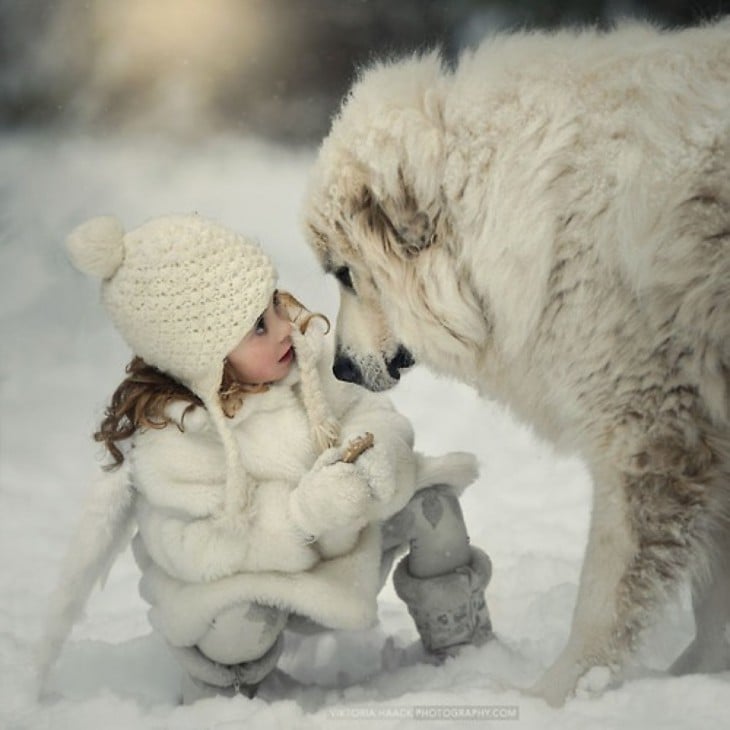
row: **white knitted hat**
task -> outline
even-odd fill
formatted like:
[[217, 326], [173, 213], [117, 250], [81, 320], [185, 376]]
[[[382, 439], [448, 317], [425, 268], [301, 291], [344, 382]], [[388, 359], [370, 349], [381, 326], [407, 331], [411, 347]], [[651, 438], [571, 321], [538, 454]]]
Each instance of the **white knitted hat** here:
[[115, 217], [97, 217], [79, 226], [67, 239], [67, 247], [74, 265], [85, 273], [102, 278], [102, 300], [113, 322], [133, 352], [148, 363], [178, 380], [201, 398], [223, 441], [228, 467], [225, 507], [244, 507], [250, 497], [235, 438], [227, 426], [218, 395], [226, 356], [252, 327], [269, 304], [275, 289], [277, 274], [270, 259], [259, 247], [242, 236], [197, 215], [159, 217], [126, 234]]
[[158, 217], [125, 234], [118, 220], [112, 217], [95, 218], [78, 227], [68, 238], [67, 244], [72, 261], [80, 271], [103, 278], [102, 300], [114, 323], [133, 351], [148, 363], [171, 375], [201, 396], [217, 390], [220, 384], [224, 358], [251, 328], [268, 305], [275, 289], [277, 274], [270, 259], [259, 247], [238, 234], [196, 215]]

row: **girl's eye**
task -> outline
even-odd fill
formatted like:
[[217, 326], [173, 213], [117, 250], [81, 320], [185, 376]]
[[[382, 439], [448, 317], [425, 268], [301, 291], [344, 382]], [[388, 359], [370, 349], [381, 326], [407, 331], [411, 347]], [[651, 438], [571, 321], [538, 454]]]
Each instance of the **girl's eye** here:
[[341, 267], [335, 271], [334, 275], [343, 286], [351, 291], [354, 291], [354, 286], [352, 281], [350, 269], [347, 267]]
[[261, 315], [256, 322], [254, 330], [256, 334], [261, 335], [266, 334], [266, 328], [265, 319], [264, 315]]

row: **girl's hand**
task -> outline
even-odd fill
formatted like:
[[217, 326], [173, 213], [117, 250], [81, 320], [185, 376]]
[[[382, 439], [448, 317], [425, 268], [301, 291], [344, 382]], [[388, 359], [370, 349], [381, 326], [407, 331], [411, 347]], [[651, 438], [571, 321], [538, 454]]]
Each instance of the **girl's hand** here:
[[298, 527], [314, 539], [324, 532], [335, 528], [349, 526], [360, 528], [366, 524], [369, 507], [373, 497], [367, 481], [358, 468], [357, 464], [342, 462], [343, 451], [342, 447], [334, 447], [327, 450], [319, 457], [310, 471], [301, 479], [297, 488], [291, 493], [289, 501], [289, 510], [291, 518]]
[[391, 458], [382, 447], [376, 444], [357, 457], [354, 465], [358, 474], [367, 482], [372, 500], [379, 503], [389, 503], [396, 491], [395, 469]]

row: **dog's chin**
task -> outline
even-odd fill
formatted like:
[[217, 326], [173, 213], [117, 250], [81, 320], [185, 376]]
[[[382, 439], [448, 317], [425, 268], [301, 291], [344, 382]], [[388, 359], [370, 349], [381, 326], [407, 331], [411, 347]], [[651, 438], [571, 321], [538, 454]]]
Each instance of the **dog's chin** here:
[[361, 373], [361, 385], [374, 392], [380, 392], [392, 389], [400, 382], [402, 373], [406, 372], [416, 363], [408, 350], [401, 346], [394, 357], [388, 359], [384, 358], [380, 359], [368, 358], [365, 362], [357, 363]]
[[385, 361], [373, 356], [355, 360], [355, 365], [358, 375], [356, 383], [369, 390], [375, 392], [380, 392], [389, 390], [396, 386], [400, 379], [400, 371], [390, 372]]
[[380, 371], [376, 374], [364, 373], [361, 385], [367, 389], [374, 392], [381, 392], [389, 390], [396, 386], [400, 380], [400, 376], [394, 378], [385, 371]]

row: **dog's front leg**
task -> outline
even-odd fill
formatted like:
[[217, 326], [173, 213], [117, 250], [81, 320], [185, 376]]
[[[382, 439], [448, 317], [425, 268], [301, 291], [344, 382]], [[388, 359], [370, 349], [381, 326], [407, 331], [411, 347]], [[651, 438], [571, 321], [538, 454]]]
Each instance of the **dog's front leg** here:
[[726, 531], [710, 558], [710, 576], [706, 576], [703, 571], [693, 576], [693, 604], [696, 626], [696, 637], [674, 663], [670, 670], [672, 674], [678, 675], [692, 673], [722, 672], [730, 669], [730, 566], [727, 561], [730, 554], [730, 531]]
[[627, 519], [627, 506], [619, 473], [594, 473], [594, 502], [592, 508], [591, 523], [570, 636], [566, 646], [555, 662], [529, 692], [544, 697], [549, 704], [559, 706], [573, 693], [582, 677], [593, 667], [608, 667], [610, 679], [617, 680], [632, 636], [627, 625], [622, 625], [622, 616], [626, 611], [626, 599], [623, 588], [626, 575], [637, 554], [637, 545]]

